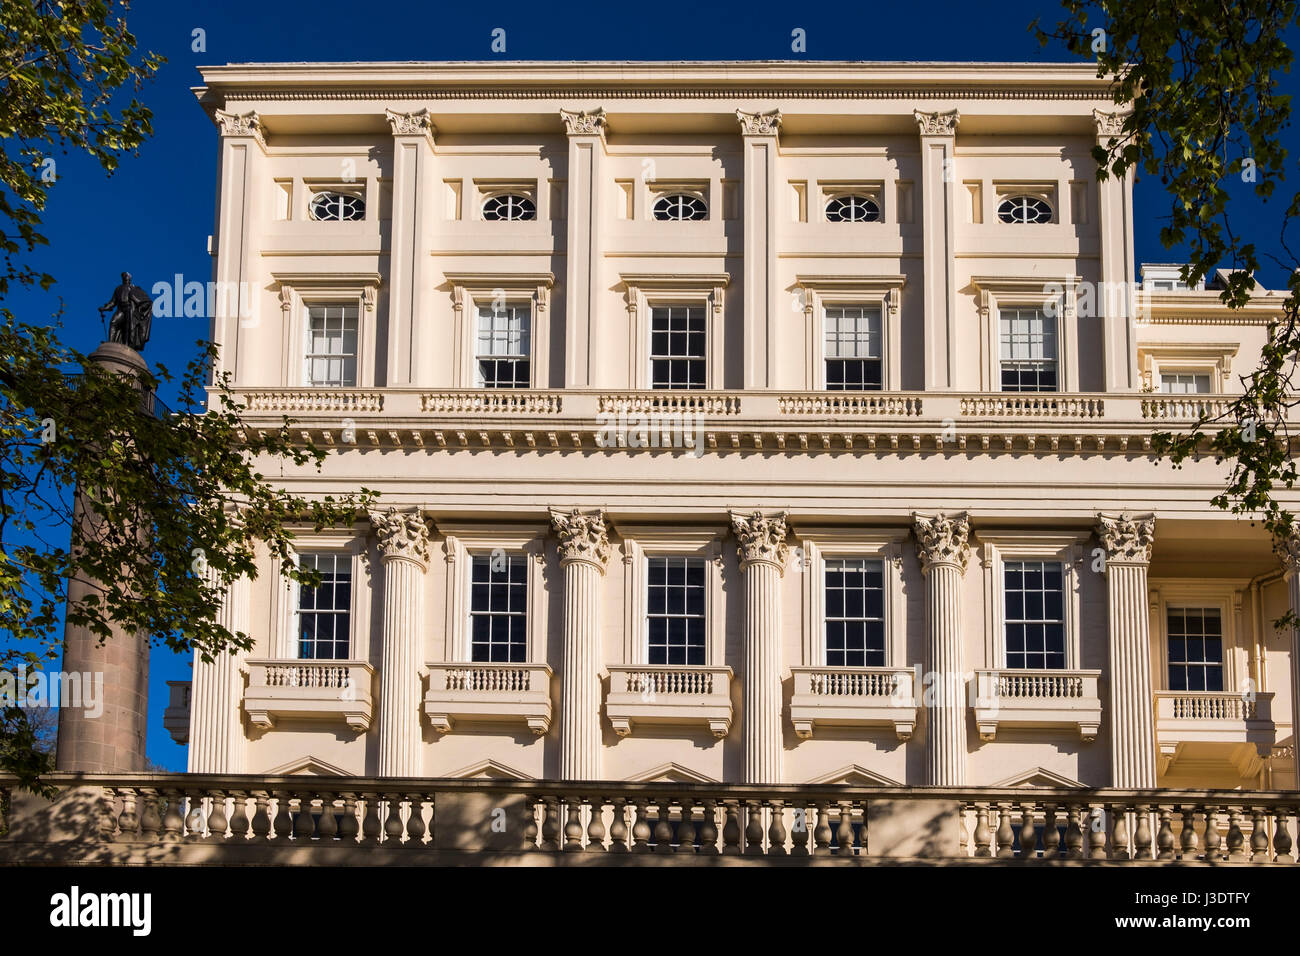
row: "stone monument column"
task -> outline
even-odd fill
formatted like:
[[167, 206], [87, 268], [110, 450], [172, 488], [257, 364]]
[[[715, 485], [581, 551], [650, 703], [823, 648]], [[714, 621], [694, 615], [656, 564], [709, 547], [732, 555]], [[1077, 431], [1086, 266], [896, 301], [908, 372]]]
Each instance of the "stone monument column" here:
[[[119, 773], [144, 771], [146, 764], [146, 744], [150, 638], [144, 633], [131, 633], [113, 623], [111, 636], [103, 642], [84, 626], [65, 625], [62, 671], [95, 681], [102, 675], [102, 712], [93, 717], [87, 707], [60, 706], [59, 713], [56, 770], [91, 773]], [[137, 377], [148, 369], [140, 354], [125, 344], [105, 341], [90, 355], [90, 360], [116, 374]], [[74, 506], [73, 520], [91, 540], [98, 517], [91, 499], [78, 489]], [[70, 607], [100, 590], [92, 581], [79, 577], [69, 581], [67, 599]]]
[[420, 708], [421, 702], [419, 668], [422, 643], [424, 575], [427, 569], [429, 529], [420, 513], [392, 508], [385, 512], [372, 512], [369, 519], [376, 532], [381, 553], [384, 579], [382, 647], [379, 714], [379, 750], [378, 773], [384, 777], [414, 777], [422, 774]]
[[564, 573], [563, 654], [560, 748], [560, 778], [566, 780], [601, 780], [602, 746], [600, 726], [600, 704], [601, 700], [600, 589], [610, 550], [605, 520], [600, 511], [584, 515], [576, 509], [570, 513], [551, 511], [552, 522], [559, 539], [559, 556]]
[[969, 519], [966, 513], [947, 515], [941, 513], [934, 516], [914, 514], [914, 530], [926, 585], [927, 677], [923, 685], [927, 707], [927, 785], [958, 787], [966, 784], [967, 742], [965, 679], [961, 638], [961, 592], [969, 555]]
[[1097, 535], [1105, 552], [1105, 573], [1107, 582], [1109, 666], [1108, 670], [1111, 768], [1111, 786], [1121, 788], [1150, 788], [1156, 786], [1156, 769], [1150, 631], [1148, 608], [1148, 569], [1154, 535], [1155, 515], [1130, 516], [1126, 513], [1115, 516], [1098, 515]]
[[783, 743], [781, 719], [781, 620], [780, 583], [788, 555], [786, 514], [767, 517], [756, 511], [748, 515], [732, 513], [731, 520], [739, 545], [740, 566], [744, 579], [745, 607], [744, 617], [743, 756], [743, 779], [745, 783], [782, 783]]

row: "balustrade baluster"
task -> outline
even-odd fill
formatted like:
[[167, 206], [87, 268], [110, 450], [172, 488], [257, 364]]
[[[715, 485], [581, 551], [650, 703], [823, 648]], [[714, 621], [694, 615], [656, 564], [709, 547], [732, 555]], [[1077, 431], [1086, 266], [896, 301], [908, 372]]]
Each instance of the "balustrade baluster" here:
[[143, 788], [141, 792], [143, 797], [144, 808], [140, 822], [141, 838], [144, 842], [152, 844], [158, 842], [161, 823], [158, 807], [158, 791], [153, 788]]
[[1008, 803], [1001, 803], [997, 805], [999, 822], [996, 832], [997, 845], [996, 856], [1000, 858], [1009, 858], [1014, 857], [1015, 853], [1014, 847], [1015, 835], [1010, 818], [1012, 805]]
[[181, 842], [184, 820], [180, 810], [181, 796], [180, 791], [173, 789], [166, 789], [164, 793], [166, 805], [162, 820], [163, 832], [161, 841], [165, 844], [173, 844]]
[[635, 816], [632, 831], [634, 841], [632, 851], [638, 853], [646, 853], [650, 852], [649, 840], [653, 832], [648, 821], [648, 800], [641, 798], [633, 802]]
[[1280, 864], [1296, 862], [1290, 853], [1293, 845], [1288, 829], [1287, 818], [1290, 813], [1294, 812], [1294, 808], [1282, 807], [1277, 807], [1275, 811], [1275, 832], [1273, 842], [1275, 853], [1275, 862]]
[[789, 855], [806, 857], [810, 855], [809, 845], [810, 841], [810, 823], [809, 819], [810, 809], [806, 804], [800, 802], [793, 807], [793, 819], [790, 831], [790, 835], [792, 846]]
[[838, 811], [838, 825], [836, 833], [836, 841], [838, 845], [836, 851], [837, 855], [844, 858], [853, 857], [853, 850], [854, 836], [852, 826], [852, 803], [848, 801], [839, 801], [837, 805]]
[[1245, 860], [1245, 855], [1243, 850], [1244, 842], [1244, 835], [1240, 827], [1241, 819], [1241, 811], [1239, 807], [1233, 805], [1229, 810], [1229, 829], [1227, 837], [1225, 859], [1235, 862]]
[[1185, 863], [1195, 862], [1198, 855], [1198, 837], [1194, 827], [1196, 809], [1195, 805], [1181, 805], [1182, 825], [1180, 836], [1180, 860]]
[[744, 850], [745, 855], [763, 855], [762, 843], [764, 831], [762, 810], [758, 801], [752, 800], [746, 800], [746, 809], [745, 845]]
[[734, 800], [728, 800], [724, 802], [725, 808], [725, 818], [723, 830], [723, 839], [724, 845], [722, 851], [724, 855], [736, 855], [740, 853], [740, 840], [741, 832], [740, 827], [738, 802]]
[[977, 820], [974, 832], [974, 836], [976, 849], [974, 855], [981, 858], [992, 856], [991, 846], [993, 833], [991, 829], [989, 816], [990, 808], [987, 803], [978, 803], [977, 808]]
[[603, 798], [597, 798], [583, 797], [583, 805], [588, 809], [589, 817], [586, 850], [590, 852], [606, 852], [604, 842], [606, 831], [603, 819], [604, 802]]
[[1147, 860], [1151, 859], [1152, 841], [1152, 836], [1150, 828], [1150, 806], [1140, 805], [1136, 811], [1136, 827], [1134, 835], [1134, 859]]
[[205, 834], [204, 829], [205, 817], [203, 807], [204, 798], [189, 799], [189, 811], [186, 817], [186, 825], [188, 836], [194, 839], [203, 839]]
[[1044, 859], [1058, 859], [1061, 854], [1061, 836], [1057, 821], [1057, 806], [1053, 803], [1047, 803], [1044, 807], [1044, 828], [1042, 838]]
[[697, 831], [694, 822], [694, 800], [683, 798], [678, 801], [681, 807], [681, 822], [678, 828], [677, 836], [678, 844], [675, 850], [680, 853], [692, 853], [696, 852], [695, 843]]
[[357, 794], [346, 792], [341, 795], [343, 804], [342, 817], [338, 820], [337, 835], [340, 842], [349, 845], [357, 842], [360, 829], [357, 814]]
[[530, 795], [525, 795], [523, 801], [522, 842], [522, 849], [529, 851], [538, 849], [538, 841], [539, 829], [537, 820], [539, 804], [537, 798]]
[[1084, 858], [1084, 836], [1081, 824], [1081, 808], [1077, 805], [1069, 805], [1067, 809], [1067, 823], [1065, 837], [1065, 858], [1075, 860]]
[[1176, 857], [1174, 836], [1171, 825], [1172, 807], [1161, 806], [1159, 810], [1160, 827], [1157, 836], [1157, 859], [1164, 861], [1173, 861]]
[[784, 823], [784, 801], [777, 799], [766, 801], [768, 805], [767, 811], [770, 815], [771, 819], [768, 831], [769, 842], [768, 855], [777, 856], [783, 856], [787, 855], [786, 841], [787, 833]]
[[406, 823], [406, 841], [405, 846], [410, 849], [419, 849], [423, 847], [427, 828], [423, 816], [424, 802], [423, 795], [419, 793], [411, 793], [406, 795], [410, 810]]
[[612, 801], [612, 818], [609, 830], [610, 842], [609, 852], [618, 853], [624, 853], [628, 852], [627, 840], [629, 835], [626, 823], [626, 799], [622, 797], [615, 797]]
[[716, 822], [717, 818], [717, 802], [713, 799], [704, 799], [703, 804], [703, 818], [699, 830], [699, 853], [703, 855], [718, 855], [719, 851], [717, 845], [718, 831]]
[[369, 846], [375, 846], [380, 845], [383, 831], [380, 815], [380, 795], [376, 793], [369, 793], [364, 796], [365, 808], [361, 826], [362, 844]]
[[213, 790], [208, 792], [210, 803], [210, 811], [207, 821], [207, 839], [216, 842], [225, 841], [228, 821], [225, 811], [225, 797], [223, 792], [219, 790]]
[[1127, 817], [1128, 807], [1121, 805], [1111, 805], [1109, 811], [1111, 818], [1111, 849], [1110, 858], [1118, 860], [1130, 860], [1130, 855], [1128, 821]]
[[139, 820], [136, 810], [137, 792], [131, 788], [122, 788], [123, 808], [117, 819], [118, 832], [116, 838], [116, 842], [126, 842], [136, 840]]
[[1106, 812], [1101, 806], [1091, 806], [1088, 821], [1088, 859], [1107, 859], [1106, 844], [1107, 840], [1106, 827]]
[[1252, 851], [1251, 862], [1258, 863], [1270, 863], [1269, 843], [1270, 843], [1266, 828], [1266, 821], [1264, 811], [1259, 807], [1255, 807], [1251, 809], [1252, 821], [1252, 831], [1250, 843]]
[[293, 825], [293, 819], [289, 810], [289, 794], [283, 791], [275, 791], [276, 809], [276, 814], [274, 818], [274, 842], [281, 843], [288, 841]]
[[1218, 818], [1219, 808], [1214, 806], [1207, 806], [1204, 811], [1205, 821], [1205, 852], [1204, 856], [1205, 862], [1216, 862], [1222, 858], [1222, 839], [1218, 826]]
[[550, 796], [544, 797], [545, 812], [543, 820], [541, 833], [542, 837], [542, 849], [554, 852], [559, 850], [560, 825], [559, 820], [559, 807], [557, 798]]
[[1037, 859], [1037, 843], [1038, 837], [1034, 817], [1035, 810], [1032, 804], [1027, 803], [1022, 806], [1022, 816], [1021, 829], [1019, 837], [1021, 859]]
[[384, 794], [386, 815], [383, 828], [384, 836], [384, 844], [390, 848], [395, 849], [401, 847], [404, 825], [401, 817], [402, 801], [402, 795], [398, 793]]
[[564, 833], [565, 843], [563, 848], [564, 852], [582, 852], [583, 827], [581, 822], [582, 806], [580, 800], [571, 800], [567, 802], [566, 822], [564, 826]]
[[269, 812], [269, 793], [263, 790], [253, 791], [254, 805], [254, 812], [251, 821], [251, 828], [254, 840], [258, 842], [264, 842], [270, 839], [271, 819]]
[[298, 792], [296, 796], [297, 802], [297, 810], [294, 817], [293, 834], [295, 841], [301, 845], [311, 841], [315, 834], [316, 823], [313, 812], [313, 797], [308, 793]]
[[654, 802], [655, 810], [655, 823], [653, 828], [655, 843], [655, 852], [661, 854], [671, 853], [673, 849], [672, 845], [673, 830], [670, 819], [670, 814], [672, 803], [671, 799], [663, 799]]

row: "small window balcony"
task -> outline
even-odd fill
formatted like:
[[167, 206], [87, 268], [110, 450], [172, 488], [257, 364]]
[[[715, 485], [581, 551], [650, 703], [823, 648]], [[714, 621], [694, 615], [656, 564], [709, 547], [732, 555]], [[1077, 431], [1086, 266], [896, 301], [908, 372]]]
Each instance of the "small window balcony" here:
[[1276, 730], [1272, 715], [1273, 693], [1259, 693], [1251, 695], [1227, 692], [1187, 691], [1159, 691], [1155, 693], [1156, 737], [1160, 773], [1167, 773], [1180, 760], [1232, 764], [1243, 777], [1255, 776], [1276, 741]]
[[992, 741], [1001, 727], [1053, 729], [1068, 728], [1075, 730], [1084, 742], [1095, 741], [1101, 721], [1101, 704], [1098, 693], [1099, 670], [1029, 669], [979, 669], [975, 672], [976, 686], [975, 717], [981, 741]]
[[892, 728], [900, 741], [909, 741], [915, 729], [917, 714], [914, 670], [902, 667], [792, 667], [794, 685], [790, 712], [796, 735], [803, 739], [812, 738], [816, 726], [884, 727]]
[[244, 695], [244, 708], [253, 726], [264, 730], [271, 729], [280, 718], [342, 721], [355, 733], [365, 733], [369, 728], [373, 713], [373, 669], [368, 662], [353, 660], [289, 660], [253, 659], [248, 661], [249, 683]]
[[522, 723], [534, 734], [541, 736], [548, 732], [552, 715], [550, 688], [551, 668], [545, 664], [439, 662], [428, 664], [428, 689], [424, 697], [423, 709], [434, 729], [441, 733], [450, 733], [457, 723]]
[[715, 738], [723, 738], [730, 732], [733, 713], [730, 691], [732, 672], [729, 666], [609, 666], [610, 688], [606, 703], [606, 712], [618, 736], [628, 736], [636, 726], [649, 725], [706, 727]]

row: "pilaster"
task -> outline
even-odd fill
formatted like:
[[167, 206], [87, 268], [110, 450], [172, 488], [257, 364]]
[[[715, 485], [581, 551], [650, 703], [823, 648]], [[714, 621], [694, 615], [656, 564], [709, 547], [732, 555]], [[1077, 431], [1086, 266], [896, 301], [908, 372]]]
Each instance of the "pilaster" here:
[[[191, 773], [241, 774], [246, 772], [245, 745], [242, 712], [246, 651], [220, 652], [207, 661], [196, 651], [193, 667], [190, 728], [187, 770]], [[251, 634], [251, 580], [241, 575], [227, 586], [218, 611], [217, 622], [231, 633]]]
[[777, 320], [776, 235], [778, 135], [782, 117], [776, 109], [764, 112], [736, 111], [743, 139], [743, 236], [744, 388], [771, 388], [777, 385], [775, 372], [780, 344]]
[[389, 279], [387, 380], [389, 385], [410, 385], [418, 380], [417, 357], [420, 353], [421, 290], [431, 287], [426, 279], [430, 238], [433, 233], [431, 216], [434, 175], [434, 140], [436, 132], [427, 109], [408, 113], [386, 110], [393, 136], [393, 184]]
[[955, 220], [956, 198], [955, 137], [960, 118], [956, 109], [943, 112], [914, 111], [920, 134], [921, 166], [920, 182], [923, 285], [925, 373], [924, 382], [926, 390], [956, 389], [956, 353], [958, 345], [956, 329]]
[[[1108, 391], [1136, 390], [1140, 384], [1137, 356], [1134, 304], [1136, 300], [1136, 279], [1133, 247], [1132, 175], [1118, 178], [1112, 174], [1104, 181], [1098, 181], [1100, 256], [1100, 275], [1103, 293], [1095, 297], [1102, 328], [1104, 389]], [[1121, 136], [1127, 113], [1093, 110], [1098, 146], [1105, 148], [1111, 140]], [[1105, 290], [1123, 290], [1119, 295]]]
[[600, 272], [603, 263], [600, 183], [607, 125], [604, 109], [598, 108], [590, 111], [560, 110], [568, 138], [568, 191], [565, 302], [565, 332], [566, 354], [564, 387], [586, 387], [608, 383], [596, 382], [595, 363], [598, 352], [598, 324]]

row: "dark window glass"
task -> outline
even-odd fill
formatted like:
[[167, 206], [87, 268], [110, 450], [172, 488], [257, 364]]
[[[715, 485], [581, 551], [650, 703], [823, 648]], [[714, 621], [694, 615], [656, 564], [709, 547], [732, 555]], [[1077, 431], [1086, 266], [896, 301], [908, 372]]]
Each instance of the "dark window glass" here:
[[1066, 666], [1064, 610], [1064, 573], [1061, 563], [1038, 561], [1009, 561], [1004, 563], [1004, 615], [1006, 667], [1017, 669], [1062, 669]]
[[880, 560], [859, 559], [826, 560], [824, 573], [825, 593], [826, 665], [831, 666], [885, 666], [884, 588], [883, 564]]
[[705, 603], [706, 567], [704, 559], [679, 557], [652, 557], [647, 559], [647, 662], [652, 665], [690, 665], [701, 666], [706, 663], [706, 624]]
[[1223, 691], [1223, 647], [1221, 613], [1218, 608], [1168, 608], [1167, 615], [1169, 690]]
[[478, 662], [521, 663], [527, 660], [527, 559], [521, 555], [506, 555], [496, 552], [491, 555], [474, 555], [471, 562], [471, 606], [470, 615], [471, 661]]
[[651, 308], [651, 386], [655, 389], [704, 389], [707, 383], [707, 330], [704, 306], [666, 306]]
[[305, 660], [316, 659], [345, 660], [350, 656], [351, 555], [323, 554], [302, 554], [299, 559], [300, 567], [314, 569], [321, 575], [321, 584], [317, 587], [300, 586], [298, 609], [298, 657]]
[[702, 199], [684, 194], [674, 194], [659, 198], [654, 204], [652, 212], [655, 219], [662, 221], [697, 221], [707, 219], [708, 212], [707, 207]]

